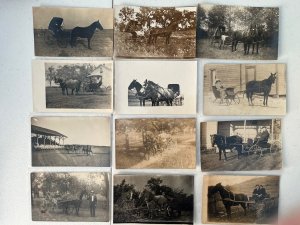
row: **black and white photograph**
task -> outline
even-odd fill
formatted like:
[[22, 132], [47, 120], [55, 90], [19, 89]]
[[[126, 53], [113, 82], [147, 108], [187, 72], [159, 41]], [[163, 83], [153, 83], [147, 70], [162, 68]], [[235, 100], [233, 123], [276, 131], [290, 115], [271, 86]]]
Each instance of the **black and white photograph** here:
[[110, 121], [110, 117], [56, 117], [31, 117], [31, 139], [32, 161], [32, 166], [70, 166], [74, 167], [78, 166], [91, 167], [110, 167], [111, 158]]
[[115, 6], [114, 33], [114, 48], [115, 50], [114, 55], [118, 57], [139, 58], [195, 58], [196, 54], [196, 15], [197, 7], [150, 7], [128, 6]]
[[35, 55], [38, 56], [73, 57], [112, 57], [113, 53], [113, 8], [86, 8], [64, 7], [33, 7], [33, 23]]
[[65, 172], [38, 172], [34, 173], [31, 173], [31, 199], [32, 219], [33, 221], [74, 222], [109, 222], [109, 217], [110, 205], [109, 201], [110, 185], [110, 174], [106, 172], [79, 172], [75, 173]]
[[200, 139], [201, 165], [202, 171], [234, 171], [269, 170], [280, 170], [282, 166], [282, 141], [281, 134], [282, 126], [281, 119], [267, 119], [263, 120], [248, 120], [226, 121], [214, 121], [202, 122], [200, 129], [201, 130]]
[[204, 114], [207, 115], [286, 115], [286, 64], [206, 64], [204, 67], [204, 87], [203, 100]]
[[277, 224], [279, 205], [279, 196], [280, 176], [243, 176], [213, 175], [211, 176], [204, 176], [203, 180], [202, 219], [202, 223], [209, 224]]
[[194, 177], [190, 175], [146, 175], [114, 175], [113, 198], [113, 223], [132, 223], [155, 224], [193, 224], [194, 194]]
[[276, 60], [278, 56], [279, 24], [279, 7], [255, 7], [203, 4], [198, 5], [197, 20], [197, 57], [203, 58], [224, 59], [258, 60]]
[[34, 105], [37, 111], [47, 111], [58, 112], [66, 110], [69, 111], [89, 111], [91, 110], [97, 112], [111, 112], [113, 108], [113, 61], [77, 61], [39, 60], [35, 60], [33, 63], [33, 77], [34, 99]]
[[115, 62], [116, 71], [115, 75], [116, 103], [116, 111], [121, 114], [192, 114], [196, 113], [197, 78], [197, 61], [130, 61], [120, 60]]
[[115, 119], [115, 154], [116, 168], [118, 169], [139, 168], [137, 169], [146, 168], [177, 169], [195, 169], [196, 165], [196, 118], [133, 118], [129, 119]]

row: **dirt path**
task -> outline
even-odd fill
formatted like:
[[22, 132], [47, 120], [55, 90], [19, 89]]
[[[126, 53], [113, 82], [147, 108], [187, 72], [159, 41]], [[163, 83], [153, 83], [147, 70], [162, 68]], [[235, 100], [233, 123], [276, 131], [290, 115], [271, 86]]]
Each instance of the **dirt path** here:
[[171, 146], [163, 152], [158, 154], [154, 156], [151, 156], [149, 160], [144, 160], [137, 164], [131, 167], [132, 168], [178, 168], [191, 169], [195, 168], [196, 152], [195, 145], [193, 145], [194, 139], [192, 138], [188, 138], [190, 139], [186, 139], [179, 144], [177, 143]]

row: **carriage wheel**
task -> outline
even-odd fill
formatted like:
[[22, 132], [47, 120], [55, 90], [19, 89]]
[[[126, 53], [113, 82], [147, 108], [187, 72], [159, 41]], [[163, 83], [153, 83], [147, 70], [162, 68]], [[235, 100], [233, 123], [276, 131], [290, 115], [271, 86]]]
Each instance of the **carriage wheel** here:
[[270, 147], [270, 152], [279, 152], [280, 151], [282, 146], [281, 142], [276, 140], [277, 141], [272, 142], [272, 143]]
[[57, 41], [57, 45], [61, 48], [66, 48], [68, 45], [68, 40], [66, 38], [62, 38], [58, 40]]
[[255, 210], [256, 212], [256, 217], [257, 221], [258, 221], [262, 220], [264, 215], [265, 209], [265, 204], [263, 203], [257, 203], [256, 206]]
[[46, 30], [44, 33], [44, 40], [47, 45], [54, 45], [56, 41], [55, 37], [52, 35], [54, 34], [50, 32], [52, 31]]
[[252, 146], [251, 146], [248, 151], [250, 155], [250, 153], [252, 153], [256, 154], [259, 153], [261, 157], [263, 154], [263, 152], [261, 147], [256, 144]]
[[223, 99], [225, 100], [227, 106], [229, 106], [231, 104], [232, 100], [227, 98]]
[[240, 100], [239, 96], [235, 95], [233, 99], [233, 101], [237, 104], [241, 103], [240, 102]]

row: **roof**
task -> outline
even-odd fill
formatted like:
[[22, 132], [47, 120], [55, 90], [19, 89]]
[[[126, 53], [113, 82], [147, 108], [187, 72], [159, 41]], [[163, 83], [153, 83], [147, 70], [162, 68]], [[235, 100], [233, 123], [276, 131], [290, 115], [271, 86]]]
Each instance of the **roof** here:
[[56, 131], [41, 127], [33, 125], [31, 125], [31, 133], [39, 134], [44, 135], [55, 136], [66, 137], [68, 137]]

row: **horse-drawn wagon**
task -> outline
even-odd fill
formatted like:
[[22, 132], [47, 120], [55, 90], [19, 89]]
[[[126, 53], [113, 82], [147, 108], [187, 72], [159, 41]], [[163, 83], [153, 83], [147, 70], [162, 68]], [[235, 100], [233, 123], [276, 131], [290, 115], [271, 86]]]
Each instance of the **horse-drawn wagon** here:
[[215, 87], [217, 86], [212, 86], [212, 90], [215, 98], [214, 102], [217, 102], [219, 99], [219, 104], [221, 104], [225, 103], [227, 105], [235, 104], [239, 104], [240, 103], [240, 99], [238, 95], [241, 92], [234, 92], [234, 88], [233, 87], [229, 87], [224, 90], [225, 94], [225, 96], [222, 96], [221, 92]]

